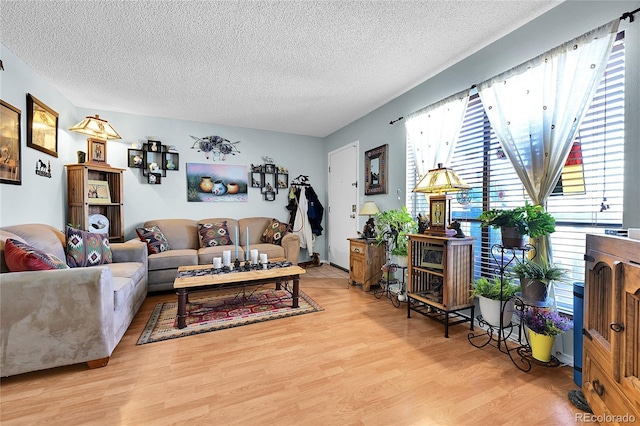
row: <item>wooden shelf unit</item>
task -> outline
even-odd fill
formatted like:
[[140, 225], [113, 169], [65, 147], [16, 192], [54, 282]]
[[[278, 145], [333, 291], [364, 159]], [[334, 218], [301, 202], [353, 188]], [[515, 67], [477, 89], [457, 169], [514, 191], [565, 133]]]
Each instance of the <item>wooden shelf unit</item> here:
[[[408, 318], [413, 311], [444, 323], [445, 327], [445, 337], [448, 337], [448, 326], [470, 321], [470, 327], [473, 331], [474, 303], [470, 297], [473, 286], [473, 246], [474, 238], [470, 237], [460, 238], [453, 238], [423, 234], [413, 234], [409, 236], [408, 293]], [[470, 316], [460, 312], [467, 309], [471, 310]], [[450, 323], [450, 314], [454, 320]]]
[[640, 420], [640, 241], [616, 236], [587, 234], [586, 239], [583, 339], [583, 379], [582, 390], [594, 414], [602, 418], [600, 425], [619, 424], [627, 422], [631, 423], [629, 416], [634, 417], [636, 422]]
[[[109, 242], [124, 242], [124, 213], [123, 175], [124, 169], [114, 168], [103, 165], [88, 163], [66, 165], [67, 171], [67, 195], [68, 209], [67, 222], [75, 227], [79, 225], [83, 230], [89, 230], [89, 216], [96, 214], [103, 214], [109, 221]], [[111, 202], [107, 203], [93, 204], [88, 194], [89, 180], [106, 181], [109, 187]]]

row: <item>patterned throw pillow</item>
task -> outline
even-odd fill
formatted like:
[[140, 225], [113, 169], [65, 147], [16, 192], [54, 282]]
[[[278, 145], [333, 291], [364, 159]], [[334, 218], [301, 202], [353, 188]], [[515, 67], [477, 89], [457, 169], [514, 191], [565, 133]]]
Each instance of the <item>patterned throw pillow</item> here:
[[70, 267], [84, 267], [112, 263], [112, 252], [109, 243], [108, 235], [103, 233], [93, 233], [69, 227], [66, 228], [67, 249], [67, 262]]
[[8, 269], [12, 272], [16, 272], [61, 269], [69, 269], [69, 267], [64, 261], [53, 255], [46, 253], [20, 241], [13, 239], [7, 239], [5, 243], [4, 256]]
[[199, 224], [199, 231], [200, 247], [213, 247], [233, 244], [229, 234], [226, 220], [221, 222]]
[[261, 239], [262, 242], [280, 245], [282, 239], [286, 233], [288, 228], [288, 224], [281, 222], [274, 218], [267, 227], [263, 233]]
[[158, 226], [153, 226], [146, 228], [137, 228], [136, 231], [141, 241], [146, 243], [150, 254], [155, 254], [166, 251], [170, 250], [170, 246], [165, 236], [159, 228]]

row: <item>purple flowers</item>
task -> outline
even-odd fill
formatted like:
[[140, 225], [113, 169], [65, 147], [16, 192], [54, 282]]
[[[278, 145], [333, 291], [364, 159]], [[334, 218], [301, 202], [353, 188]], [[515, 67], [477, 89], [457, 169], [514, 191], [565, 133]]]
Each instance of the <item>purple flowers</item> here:
[[536, 333], [551, 336], [555, 336], [568, 330], [574, 325], [572, 320], [546, 308], [530, 307], [526, 307], [521, 311], [517, 311], [520, 318], [528, 328]]

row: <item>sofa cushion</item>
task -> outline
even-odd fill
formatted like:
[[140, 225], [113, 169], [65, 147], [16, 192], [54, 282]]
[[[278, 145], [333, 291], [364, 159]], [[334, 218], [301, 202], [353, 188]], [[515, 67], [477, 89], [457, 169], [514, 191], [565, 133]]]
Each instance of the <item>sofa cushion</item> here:
[[164, 234], [158, 226], [152, 226], [150, 227], [146, 227], [136, 228], [136, 232], [140, 239], [142, 241], [146, 243], [150, 254], [154, 254], [170, 250], [170, 246]]
[[111, 269], [113, 276], [114, 304], [114, 310], [118, 311], [122, 309], [127, 309], [127, 305], [133, 303], [132, 292], [135, 291], [135, 284], [145, 277], [146, 270], [146, 266], [136, 262], [125, 262], [123, 263], [113, 263], [107, 266]]
[[108, 235], [100, 233], [93, 233], [77, 229], [68, 226], [66, 231], [67, 243], [67, 262], [70, 267], [82, 267], [106, 264], [112, 263], [112, 253], [110, 248]]
[[174, 269], [180, 266], [198, 265], [198, 259], [197, 250], [184, 249], [182, 250], [173, 250], [156, 254], [152, 254], [148, 256], [148, 271], [171, 269]]
[[226, 221], [219, 221], [221, 222], [207, 223], [198, 223], [199, 231], [200, 247], [211, 247], [224, 246], [233, 244], [229, 232]]
[[261, 240], [263, 243], [267, 243], [280, 245], [282, 237], [287, 233], [288, 224], [281, 222], [277, 219], [273, 218], [262, 234]]
[[53, 255], [46, 253], [27, 244], [10, 238], [5, 241], [4, 254], [6, 263], [9, 271], [14, 272], [60, 269], [68, 269], [69, 267], [64, 261]]

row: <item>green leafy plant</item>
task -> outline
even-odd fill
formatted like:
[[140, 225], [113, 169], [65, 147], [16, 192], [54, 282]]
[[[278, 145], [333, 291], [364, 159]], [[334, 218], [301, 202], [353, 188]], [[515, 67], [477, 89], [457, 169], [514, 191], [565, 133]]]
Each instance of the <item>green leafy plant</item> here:
[[390, 246], [390, 251], [392, 255], [401, 256], [408, 256], [408, 239], [407, 235], [417, 232], [418, 226], [417, 222], [408, 212], [404, 205], [401, 208], [377, 213], [375, 217], [376, 239], [379, 245], [386, 241]]
[[[495, 276], [492, 281], [485, 277], [481, 277], [475, 281], [475, 285], [472, 291], [472, 297], [476, 297], [480, 296], [488, 298], [488, 299], [505, 301], [512, 297], [520, 290], [520, 286], [514, 283], [513, 279], [507, 278], [503, 278], [502, 285], [500, 277]], [[502, 286], [502, 299], [500, 296], [501, 287]]]
[[548, 263], [541, 258], [538, 263], [530, 259], [526, 259], [522, 261], [518, 261], [510, 270], [510, 274], [521, 279], [528, 279], [537, 280], [547, 285], [552, 281], [563, 281], [567, 275], [567, 270]]
[[513, 209], [494, 209], [482, 212], [478, 218], [481, 222], [481, 227], [486, 227], [491, 226], [495, 228], [506, 227], [515, 227], [521, 235], [528, 235], [533, 238], [537, 238], [555, 232], [555, 218], [545, 211], [541, 205], [532, 205], [526, 202], [524, 206]]

